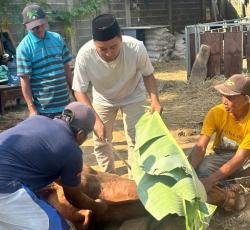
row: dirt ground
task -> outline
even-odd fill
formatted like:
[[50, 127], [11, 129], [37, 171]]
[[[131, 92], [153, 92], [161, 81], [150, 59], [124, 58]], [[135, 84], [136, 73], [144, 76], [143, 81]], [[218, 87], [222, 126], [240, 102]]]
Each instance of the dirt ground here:
[[[158, 80], [158, 86], [160, 99], [164, 109], [162, 117], [167, 126], [177, 141], [187, 154], [189, 152], [197, 139], [201, 128], [203, 119], [207, 111], [214, 105], [220, 102], [220, 97], [213, 88], [213, 85], [223, 81], [222, 77], [215, 78], [195, 85], [191, 85], [187, 81], [184, 61], [180, 60], [166, 63], [155, 64], [155, 75]], [[231, 214], [219, 210], [211, 221], [209, 229], [214, 230], [220, 229], [241, 230], [250, 229], [250, 201], [247, 207], [243, 211]], [[25, 105], [16, 107], [14, 103], [10, 103], [6, 110], [5, 116], [0, 116], [0, 132], [13, 126], [17, 123], [26, 118], [28, 114]], [[113, 139], [114, 147], [122, 158], [127, 159], [126, 144], [122, 124], [121, 115], [119, 114], [115, 125]], [[83, 145], [84, 153], [84, 161], [98, 170], [93, 153], [93, 143], [91, 138]], [[141, 230], [146, 229], [144, 218], [127, 223], [119, 228], [111, 228], [114, 229], [136, 229]], [[126, 176], [126, 168], [123, 162], [116, 158], [116, 166], [118, 174]], [[172, 230], [179, 226], [175, 224], [167, 227], [157, 227], [154, 229], [168, 229]], [[137, 222], [137, 226], [132, 224]], [[178, 227], [176, 229], [182, 229]]]

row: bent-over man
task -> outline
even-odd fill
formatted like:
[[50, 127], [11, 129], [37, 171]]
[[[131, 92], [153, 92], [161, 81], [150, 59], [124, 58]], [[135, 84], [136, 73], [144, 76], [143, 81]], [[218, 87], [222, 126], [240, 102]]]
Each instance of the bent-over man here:
[[95, 121], [95, 114], [93, 110], [86, 106], [78, 102], [71, 102], [65, 109], [60, 118], [51, 119], [44, 116], [34, 115], [15, 126], [5, 131], [0, 134], [0, 229], [23, 230], [31, 229], [42, 230], [48, 229], [59, 230], [64, 230], [69, 229], [68, 225], [55, 209], [37, 195], [38, 191], [53, 182], [58, 181], [62, 185], [65, 196], [72, 205], [80, 209], [88, 209], [97, 214], [103, 213], [107, 207], [106, 203], [100, 200], [93, 200], [83, 193], [80, 186], [81, 178], [81, 173], [83, 164], [82, 157], [82, 152], [79, 147], [86, 139], [88, 135], [93, 129]]
[[90, 99], [87, 94], [87, 90], [90, 82], [92, 84], [93, 100], [93, 106], [96, 112], [96, 117], [94, 141], [94, 153], [101, 170], [108, 172], [115, 172], [111, 141], [114, 124], [118, 111], [121, 110], [126, 139], [128, 144], [128, 160], [130, 164], [132, 163], [134, 142], [135, 142], [135, 124], [144, 112], [144, 106], [146, 103], [145, 86], [148, 92], [151, 102], [152, 111], [162, 112], [162, 107], [159, 100], [154, 76], [153, 74], [154, 70], [146, 50], [142, 42], [134, 38], [127, 36], [122, 36], [117, 20], [112, 14], [101, 14], [92, 21], [92, 29], [93, 39], [85, 44], [78, 53], [76, 60], [73, 83], [74, 94], [77, 100], [87, 105], [92, 106]]

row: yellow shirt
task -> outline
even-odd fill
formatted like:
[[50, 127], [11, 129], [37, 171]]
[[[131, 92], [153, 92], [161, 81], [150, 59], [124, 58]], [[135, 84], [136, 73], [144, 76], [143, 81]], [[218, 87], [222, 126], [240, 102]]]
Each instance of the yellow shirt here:
[[240, 121], [236, 121], [231, 113], [228, 113], [225, 109], [223, 104], [219, 104], [211, 109], [206, 116], [202, 127], [201, 134], [204, 134], [210, 137], [215, 133], [216, 133], [215, 139], [213, 144], [213, 148], [216, 153], [231, 152], [236, 152], [238, 148], [245, 149], [250, 149], [250, 103], [249, 105], [249, 109], [248, 113], [244, 119]]

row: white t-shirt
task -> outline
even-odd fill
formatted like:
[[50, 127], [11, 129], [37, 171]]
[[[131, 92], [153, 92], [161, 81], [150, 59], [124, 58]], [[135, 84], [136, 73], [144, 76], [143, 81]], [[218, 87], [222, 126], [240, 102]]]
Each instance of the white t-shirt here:
[[105, 62], [98, 54], [95, 48], [93, 40], [90, 41], [83, 45], [77, 54], [74, 73], [73, 84], [72, 89], [78, 92], [86, 92], [91, 81], [93, 90], [93, 103], [108, 106], [120, 106], [145, 100], [145, 89], [142, 76], [148, 76], [152, 74], [154, 70], [149, 58], [145, 47], [142, 42], [132, 37], [126, 36], [122, 36], [122, 47], [118, 56], [113, 62]]

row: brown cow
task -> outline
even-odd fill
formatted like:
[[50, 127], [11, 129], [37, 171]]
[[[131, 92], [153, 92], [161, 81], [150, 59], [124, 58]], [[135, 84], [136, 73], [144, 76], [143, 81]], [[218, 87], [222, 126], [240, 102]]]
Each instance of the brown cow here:
[[136, 185], [134, 181], [115, 175], [114, 174], [98, 172], [85, 165], [82, 172], [81, 185], [84, 193], [94, 199], [104, 199], [109, 205], [108, 210], [101, 216], [95, 216], [88, 210], [80, 210], [70, 204], [65, 198], [62, 187], [58, 184], [54, 183], [40, 191], [40, 195], [46, 199], [62, 216], [73, 224], [77, 230], [87, 229], [90, 223], [118, 221], [120, 222], [129, 219], [147, 215], [147, 212], [139, 200], [136, 190]]
[[[65, 198], [62, 187], [55, 183], [52, 184], [41, 191], [40, 195], [47, 199], [47, 200], [62, 216], [73, 224], [77, 230], [83, 230], [87, 229], [90, 223], [111, 222], [121, 222], [128, 219], [149, 215], [139, 200], [136, 190], [136, 185], [134, 181], [113, 174], [98, 172], [85, 165], [82, 172], [81, 185], [84, 193], [94, 199], [104, 199], [109, 205], [108, 210], [101, 216], [96, 216], [88, 210], [80, 210], [70, 204]], [[208, 195], [208, 202], [223, 207], [227, 210], [236, 210], [237, 202], [235, 202], [235, 191], [216, 187]]]

